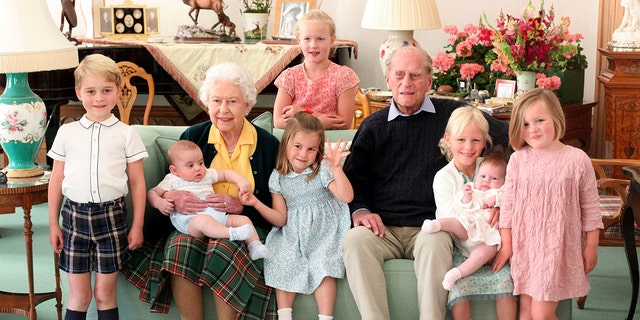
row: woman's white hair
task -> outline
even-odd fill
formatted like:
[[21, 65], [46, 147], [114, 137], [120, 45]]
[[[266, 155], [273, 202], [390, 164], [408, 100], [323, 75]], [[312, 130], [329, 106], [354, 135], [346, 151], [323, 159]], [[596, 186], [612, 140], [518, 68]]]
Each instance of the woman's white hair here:
[[231, 83], [238, 86], [242, 91], [244, 98], [250, 109], [256, 104], [257, 92], [250, 73], [241, 65], [234, 63], [223, 63], [210, 67], [207, 72], [205, 78], [199, 91], [199, 98], [208, 108], [208, 99], [210, 90], [218, 83], [223, 82]]

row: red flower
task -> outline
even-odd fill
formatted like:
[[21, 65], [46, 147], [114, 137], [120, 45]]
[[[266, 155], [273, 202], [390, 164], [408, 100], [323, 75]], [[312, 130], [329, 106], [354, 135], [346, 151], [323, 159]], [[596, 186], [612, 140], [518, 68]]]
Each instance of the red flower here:
[[526, 70], [535, 71], [545, 70], [552, 67], [553, 52], [558, 52], [566, 36], [565, 20], [558, 27], [554, 22], [555, 15], [553, 8], [547, 13], [543, 6], [536, 10], [530, 1], [519, 18], [501, 13], [493, 30], [493, 44], [499, 59], [506, 59], [510, 68], [517, 72]]

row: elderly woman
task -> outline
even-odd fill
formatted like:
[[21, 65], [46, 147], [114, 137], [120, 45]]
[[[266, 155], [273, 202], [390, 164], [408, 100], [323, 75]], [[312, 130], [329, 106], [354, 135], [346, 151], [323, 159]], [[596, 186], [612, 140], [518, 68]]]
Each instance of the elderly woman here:
[[[261, 263], [257, 264], [249, 258], [246, 248], [242, 242], [234, 242], [224, 239], [194, 238], [174, 230], [165, 241], [157, 242], [156, 249], [147, 255], [148, 264], [133, 261], [135, 272], [130, 272], [129, 279], [135, 281], [131, 274], [143, 274], [146, 265], [151, 269], [148, 276], [152, 283], [147, 285], [150, 292], [147, 298], [154, 303], [151, 310], [166, 311], [167, 306], [158, 301], [168, 297], [165, 284], [169, 275], [172, 294], [183, 320], [201, 320], [203, 316], [203, 299], [200, 286], [204, 284], [213, 290], [218, 319], [235, 319], [238, 314], [243, 318], [276, 319], [275, 299], [270, 288], [264, 285]], [[210, 120], [190, 127], [182, 134], [181, 139], [191, 140], [200, 146], [203, 151], [205, 166], [219, 169], [230, 169], [241, 173], [253, 186], [252, 192], [267, 205], [271, 205], [271, 197], [268, 188], [269, 177], [275, 166], [276, 156], [279, 142], [276, 138], [261, 128], [253, 126], [245, 117], [256, 102], [256, 90], [247, 71], [237, 64], [225, 63], [210, 68], [200, 91], [200, 99], [207, 105]], [[236, 185], [228, 183], [217, 183], [213, 185], [215, 193], [202, 200], [188, 192], [180, 191], [169, 191], [163, 197], [174, 200], [175, 210], [185, 213], [196, 213], [204, 210], [207, 206], [219, 211], [249, 216], [263, 240], [271, 227], [253, 207], [245, 207], [239, 202]]]

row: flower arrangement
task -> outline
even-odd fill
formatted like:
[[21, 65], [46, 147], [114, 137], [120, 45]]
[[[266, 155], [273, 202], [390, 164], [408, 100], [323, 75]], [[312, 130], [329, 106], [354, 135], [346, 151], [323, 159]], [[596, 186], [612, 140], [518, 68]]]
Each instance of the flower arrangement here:
[[440, 52], [435, 55], [433, 60], [434, 74], [433, 85], [437, 87], [448, 85], [454, 88], [454, 90], [459, 90], [457, 82], [457, 78], [467, 79], [471, 80], [479, 90], [488, 90], [493, 93], [496, 79], [507, 77], [502, 71], [494, 71], [490, 69], [490, 64], [492, 60], [496, 59], [496, 55], [493, 51], [494, 48], [491, 40], [492, 30], [488, 28], [482, 23], [476, 25], [469, 23], [460, 31], [456, 25], [448, 25], [443, 28], [444, 32], [450, 36], [444, 52]]
[[497, 59], [494, 63], [496, 69], [504, 70], [508, 67], [515, 72], [524, 71], [542, 71], [552, 69], [564, 70], [569, 69], [585, 69], [587, 65], [586, 57], [582, 53], [580, 42], [582, 34], [569, 34], [570, 19], [566, 17], [561, 18], [559, 23], [554, 23], [555, 15], [553, 7], [547, 12], [544, 8], [543, 0], [539, 9], [535, 8], [530, 0], [521, 16], [517, 17], [501, 12], [497, 20], [496, 28], [489, 25], [493, 31], [492, 40]]

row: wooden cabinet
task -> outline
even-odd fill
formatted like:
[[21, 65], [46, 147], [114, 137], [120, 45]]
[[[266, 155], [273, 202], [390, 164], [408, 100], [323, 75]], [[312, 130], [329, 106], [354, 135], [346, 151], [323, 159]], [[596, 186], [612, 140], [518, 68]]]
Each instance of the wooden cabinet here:
[[598, 77], [604, 88], [604, 106], [605, 158], [640, 159], [640, 52], [634, 51], [619, 52], [606, 49], [599, 49], [600, 53], [606, 57], [607, 63], [606, 67]]

